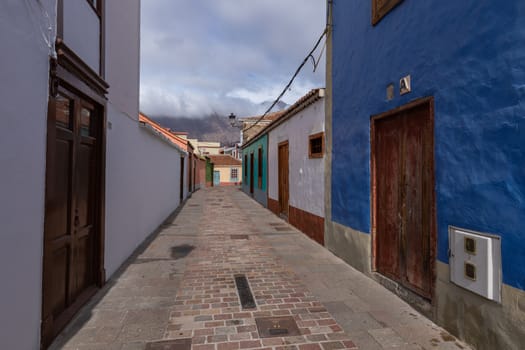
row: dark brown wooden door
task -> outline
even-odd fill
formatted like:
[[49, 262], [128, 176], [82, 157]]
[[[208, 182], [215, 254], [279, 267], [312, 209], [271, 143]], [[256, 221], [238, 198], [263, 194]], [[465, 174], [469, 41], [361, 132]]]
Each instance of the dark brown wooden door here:
[[250, 155], [250, 180], [249, 178], [250, 186], [250, 192], [253, 196], [254, 190], [254, 155], [252, 152]]
[[432, 111], [430, 101], [374, 120], [374, 174], [376, 187], [374, 220], [376, 225], [375, 248], [375, 261], [377, 271], [401, 283], [424, 297], [431, 298], [434, 275], [433, 266], [435, 253], [433, 155], [433, 130]]
[[281, 215], [288, 217], [289, 211], [289, 150], [288, 141], [283, 143], [279, 144], [278, 151], [278, 172], [279, 206]]
[[46, 209], [45, 216], [44, 249], [42, 338], [44, 346], [60, 331], [84, 302], [96, 291], [97, 275], [99, 259], [97, 255], [97, 245], [100, 238], [96, 213], [100, 198], [100, 157], [101, 114], [99, 108], [66, 91], [62, 91], [58, 97], [50, 98], [48, 118], [48, 135], [46, 181]]

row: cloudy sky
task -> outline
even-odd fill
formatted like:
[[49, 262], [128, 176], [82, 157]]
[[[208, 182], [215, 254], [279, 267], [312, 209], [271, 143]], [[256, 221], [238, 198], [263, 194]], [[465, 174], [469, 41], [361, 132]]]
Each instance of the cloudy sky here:
[[[273, 101], [286, 85], [301, 62], [314, 45], [324, 29], [325, 19], [325, 0], [142, 0], [141, 40], [141, 111], [151, 115], [199, 117], [215, 112], [225, 116], [232, 112], [239, 116], [244, 116], [262, 113], [260, 104], [265, 101]], [[283, 99], [287, 103], [293, 103], [312, 88], [324, 86], [324, 53], [323, 60], [314, 74], [311, 62], [305, 66]], [[321, 44], [314, 57], [320, 57]]]

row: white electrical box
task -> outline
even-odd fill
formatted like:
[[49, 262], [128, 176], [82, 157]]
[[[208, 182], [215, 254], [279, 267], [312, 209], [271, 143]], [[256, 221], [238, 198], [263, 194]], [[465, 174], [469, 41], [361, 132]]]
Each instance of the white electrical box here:
[[499, 236], [491, 235], [450, 226], [449, 228], [450, 270], [450, 277], [452, 282], [462, 287], [493, 301], [501, 302], [501, 244]]

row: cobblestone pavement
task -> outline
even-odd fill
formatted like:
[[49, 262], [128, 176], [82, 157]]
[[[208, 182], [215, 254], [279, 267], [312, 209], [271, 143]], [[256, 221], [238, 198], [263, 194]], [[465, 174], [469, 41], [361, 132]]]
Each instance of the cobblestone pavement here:
[[[468, 349], [468, 347], [428, 320], [381, 286], [358, 272], [255, 202], [234, 187], [199, 190], [189, 199], [173, 221], [163, 226], [159, 233], [138, 255], [134, 256], [80, 313], [56, 340], [51, 349], [142, 349], [213, 350], [264, 349], [280, 350], [397, 349]], [[256, 303], [256, 309], [242, 309], [234, 278], [238, 274], [246, 275]], [[282, 326], [277, 320], [287, 317], [296, 322], [298, 334], [287, 336], [276, 330], [272, 337], [262, 337], [268, 328], [256, 323], [267, 317], [273, 318], [271, 329]]]

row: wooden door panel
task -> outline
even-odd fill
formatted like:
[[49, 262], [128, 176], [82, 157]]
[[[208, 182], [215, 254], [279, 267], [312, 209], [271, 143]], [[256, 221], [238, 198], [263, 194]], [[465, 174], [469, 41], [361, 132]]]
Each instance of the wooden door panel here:
[[78, 219], [76, 226], [80, 230], [89, 226], [93, 225], [94, 221], [93, 214], [93, 205], [91, 204], [93, 200], [93, 192], [94, 178], [96, 174], [93, 174], [94, 156], [93, 146], [84, 144], [81, 144], [78, 149], [77, 158], [76, 185], [77, 185], [76, 194], [76, 207]]
[[52, 280], [48, 284], [48, 291], [47, 296], [49, 299], [49, 308], [53, 315], [58, 315], [67, 308], [69, 276], [68, 263], [70, 259], [70, 251], [69, 246], [64, 246], [53, 251], [49, 262], [50, 266], [49, 267], [53, 272], [51, 276]]
[[431, 227], [430, 216], [431, 206], [428, 200], [429, 196], [425, 193], [430, 189], [424, 184], [430, 182], [430, 177], [425, 173], [425, 169], [428, 165], [425, 144], [428, 140], [425, 133], [428, 128], [428, 117], [420, 107], [411, 111], [410, 116], [405, 118], [404, 137], [404, 143], [406, 148], [404, 166], [404, 183], [405, 209], [402, 215], [404, 223], [403, 228], [405, 247], [404, 251], [406, 266], [406, 280], [409, 285], [424, 293], [429, 293], [431, 272], [430, 267], [430, 233]]
[[396, 278], [400, 278], [399, 263], [399, 231], [400, 219], [398, 215], [401, 197], [397, 186], [401, 180], [399, 165], [400, 154], [399, 143], [400, 137], [396, 131], [398, 120], [383, 120], [378, 123], [377, 128], [376, 147], [377, 153], [376, 157], [377, 171], [377, 201], [378, 207], [377, 236], [377, 269], [382, 273], [390, 277]]
[[278, 146], [278, 165], [279, 199], [280, 213], [285, 216], [289, 216], [289, 152], [288, 143], [284, 142]]
[[431, 298], [434, 278], [433, 264], [435, 245], [433, 178], [433, 132], [430, 102], [425, 102], [377, 117], [373, 122], [374, 143], [373, 158], [375, 193], [374, 199], [375, 245], [375, 264], [377, 271], [399, 282], [408, 288], [427, 298]]
[[70, 223], [71, 213], [69, 203], [71, 199], [70, 187], [71, 185], [70, 179], [71, 155], [72, 148], [71, 141], [58, 139], [55, 143], [56, 154], [53, 163], [55, 170], [53, 178], [48, 182], [47, 193], [46, 214], [45, 227], [47, 234], [45, 239], [52, 240], [70, 234]]
[[98, 268], [99, 257], [95, 246], [100, 238], [95, 212], [99, 206], [101, 198], [99, 192], [101, 171], [99, 171], [101, 154], [100, 139], [98, 139], [103, 126], [94, 106], [71, 93], [60, 88], [62, 94], [56, 98], [51, 97], [49, 103], [46, 184], [46, 205], [44, 243], [43, 297], [42, 308], [42, 343], [44, 347], [55, 336], [86, 300], [87, 291], [96, 284], [96, 272]]
[[91, 236], [88, 234], [84, 236], [77, 239], [75, 246], [75, 285], [75, 296], [79, 295], [86, 289], [92, 285], [94, 281], [93, 276], [93, 247], [92, 240]]

